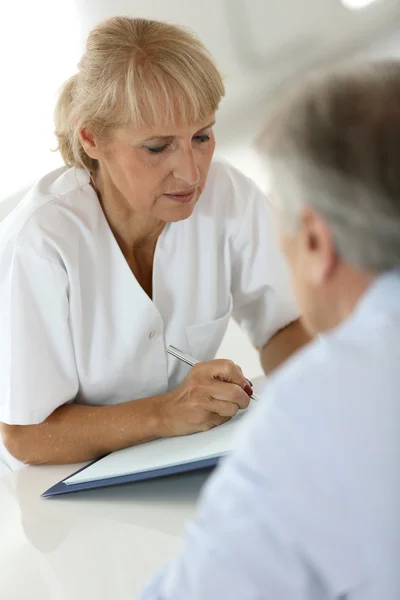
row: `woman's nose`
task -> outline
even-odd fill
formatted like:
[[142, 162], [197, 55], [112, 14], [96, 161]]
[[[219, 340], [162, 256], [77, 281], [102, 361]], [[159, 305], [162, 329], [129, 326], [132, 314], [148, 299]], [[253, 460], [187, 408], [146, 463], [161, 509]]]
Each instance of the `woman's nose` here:
[[173, 172], [175, 178], [180, 179], [186, 183], [191, 186], [195, 186], [199, 183], [200, 179], [200, 172], [197, 163], [195, 155], [192, 149], [180, 152], [177, 158], [177, 164]]

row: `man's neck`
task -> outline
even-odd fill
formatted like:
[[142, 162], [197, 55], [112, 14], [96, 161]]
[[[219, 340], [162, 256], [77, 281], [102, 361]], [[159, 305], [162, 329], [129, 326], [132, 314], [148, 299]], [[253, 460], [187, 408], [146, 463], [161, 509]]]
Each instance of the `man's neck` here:
[[351, 315], [355, 309], [359, 301], [376, 278], [376, 276], [359, 270], [346, 264], [343, 264], [338, 266], [334, 277], [325, 291], [324, 314], [323, 316], [324, 324], [320, 331], [325, 331], [333, 328], [337, 326]]

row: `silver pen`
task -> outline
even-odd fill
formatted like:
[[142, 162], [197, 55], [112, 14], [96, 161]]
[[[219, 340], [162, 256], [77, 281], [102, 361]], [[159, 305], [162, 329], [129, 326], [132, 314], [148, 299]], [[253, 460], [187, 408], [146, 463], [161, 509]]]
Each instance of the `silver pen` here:
[[[200, 362], [200, 361], [196, 359], [191, 356], [184, 353], [175, 347], [170, 344], [167, 348], [167, 353], [171, 355], [185, 363], [190, 366], [194, 366], [196, 364]], [[259, 401], [259, 397], [255, 394], [251, 394], [250, 398], [255, 401]]]

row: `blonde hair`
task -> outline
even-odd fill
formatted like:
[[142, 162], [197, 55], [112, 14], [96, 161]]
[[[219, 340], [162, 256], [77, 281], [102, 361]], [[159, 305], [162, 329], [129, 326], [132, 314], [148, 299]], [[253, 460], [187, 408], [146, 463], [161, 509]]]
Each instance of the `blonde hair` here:
[[175, 123], [185, 124], [202, 122], [216, 111], [224, 94], [224, 87], [221, 76], [213, 60], [201, 42], [191, 33], [177, 26], [151, 20], [122, 17], [113, 17], [100, 24], [89, 34], [85, 53], [80, 61], [78, 73], [66, 81], [61, 89], [55, 110], [55, 132], [58, 142], [58, 149], [67, 165], [95, 171], [98, 163], [87, 155], [80, 143], [79, 132], [83, 126], [88, 126], [95, 136], [106, 138], [112, 134], [112, 130], [129, 124], [137, 128], [167, 125]]

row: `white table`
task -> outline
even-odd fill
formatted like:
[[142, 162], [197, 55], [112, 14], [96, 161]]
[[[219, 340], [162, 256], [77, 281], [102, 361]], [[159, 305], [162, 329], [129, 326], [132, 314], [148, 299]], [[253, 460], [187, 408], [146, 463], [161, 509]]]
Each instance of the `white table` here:
[[144, 583], [158, 568], [176, 553], [187, 520], [193, 516], [198, 495], [209, 471], [97, 490], [76, 493], [64, 497], [44, 499], [39, 497], [42, 492], [74, 470], [73, 466], [28, 467], [0, 479], [0, 600], [133, 600]]
[[[200, 490], [211, 470], [120, 486], [76, 493], [55, 498], [41, 499], [41, 493], [76, 470], [80, 465], [28, 467], [0, 478], [0, 600], [134, 600], [143, 585], [156, 570], [176, 554], [186, 523], [194, 514]], [[254, 381], [256, 393], [260, 390], [263, 380]]]

